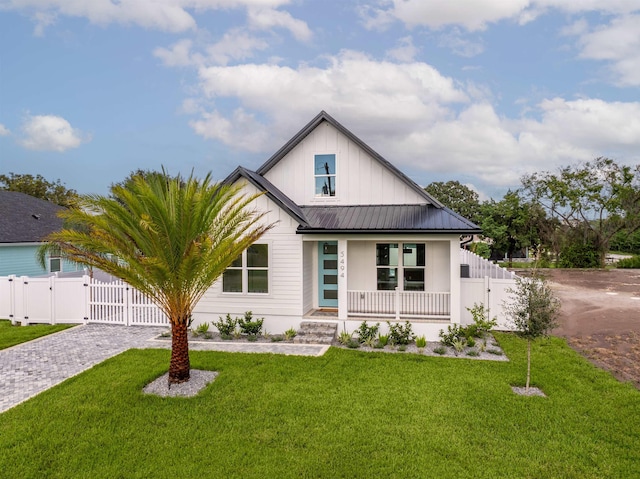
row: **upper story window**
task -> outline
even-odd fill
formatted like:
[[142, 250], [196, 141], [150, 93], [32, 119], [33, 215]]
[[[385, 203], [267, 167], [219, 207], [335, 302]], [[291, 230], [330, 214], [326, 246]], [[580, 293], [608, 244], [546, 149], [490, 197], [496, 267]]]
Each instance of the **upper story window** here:
[[336, 194], [336, 154], [320, 154], [314, 156], [315, 195], [318, 197], [334, 197]]

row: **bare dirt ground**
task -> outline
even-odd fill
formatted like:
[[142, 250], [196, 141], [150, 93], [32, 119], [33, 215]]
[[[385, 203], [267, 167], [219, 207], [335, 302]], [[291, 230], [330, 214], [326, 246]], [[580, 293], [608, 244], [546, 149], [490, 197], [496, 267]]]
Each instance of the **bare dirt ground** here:
[[618, 380], [631, 382], [640, 390], [640, 270], [591, 270], [549, 269], [543, 272], [561, 302], [560, 326], [552, 333], [567, 339], [569, 345], [592, 361], [596, 365], [610, 371]]

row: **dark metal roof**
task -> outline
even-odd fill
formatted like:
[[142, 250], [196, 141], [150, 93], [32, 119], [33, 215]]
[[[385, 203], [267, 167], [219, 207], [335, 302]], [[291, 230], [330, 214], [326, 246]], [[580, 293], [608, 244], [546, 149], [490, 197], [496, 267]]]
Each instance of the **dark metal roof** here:
[[356, 136], [323, 110], [318, 115], [293, 137], [269, 159], [260, 167], [256, 171], [257, 174], [262, 176], [267, 172], [293, 149], [316, 128], [325, 120], [334, 127], [395, 175], [402, 181], [410, 187], [431, 204], [438, 208], [444, 207], [439, 201], [427, 193], [427, 192]]
[[479, 227], [447, 208], [438, 208], [431, 205], [365, 205], [363, 206], [302, 206], [301, 208], [308, 223], [307, 227], [302, 225], [298, 229], [299, 233], [423, 233], [473, 234], [482, 232]]
[[266, 192], [266, 195], [292, 217], [301, 225], [308, 226], [305, 216], [300, 207], [295, 203], [275, 186], [265, 178], [252, 171], [242, 167], [238, 167], [222, 182], [226, 184], [232, 184], [241, 177], [246, 179], [260, 190]]
[[0, 243], [41, 242], [43, 238], [52, 233], [63, 228], [63, 221], [56, 214], [65, 208], [48, 201], [43, 200], [18, 192], [0, 190]]

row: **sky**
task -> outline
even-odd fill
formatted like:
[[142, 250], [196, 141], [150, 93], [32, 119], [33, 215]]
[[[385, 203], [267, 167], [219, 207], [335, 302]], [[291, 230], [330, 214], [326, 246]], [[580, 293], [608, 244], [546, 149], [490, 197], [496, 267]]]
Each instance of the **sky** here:
[[538, 171], [553, 171], [606, 155], [625, 165], [640, 164], [640, 0], [0, 0], [0, 173], [40, 174], [83, 193], [107, 194], [110, 184], [123, 180], [132, 170], [165, 168], [170, 172], [223, 179], [239, 165], [255, 170], [323, 109], [421, 186], [437, 181], [456, 180], [476, 190], [482, 199], [500, 199], [507, 190], [519, 187], [522, 175]]

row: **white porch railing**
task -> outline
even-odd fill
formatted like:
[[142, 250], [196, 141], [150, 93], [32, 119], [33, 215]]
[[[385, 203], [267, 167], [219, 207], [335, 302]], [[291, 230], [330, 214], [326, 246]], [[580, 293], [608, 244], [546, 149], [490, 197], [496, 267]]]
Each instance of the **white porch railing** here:
[[449, 292], [418, 292], [396, 291], [348, 291], [348, 304], [347, 311], [349, 316], [374, 317], [404, 318], [439, 319], [447, 319], [451, 312]]

